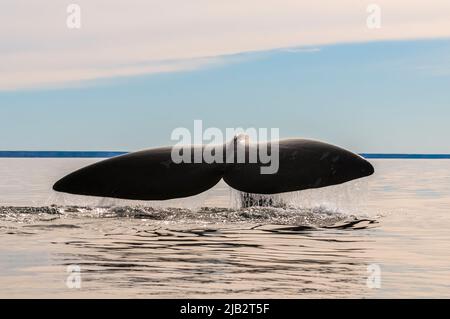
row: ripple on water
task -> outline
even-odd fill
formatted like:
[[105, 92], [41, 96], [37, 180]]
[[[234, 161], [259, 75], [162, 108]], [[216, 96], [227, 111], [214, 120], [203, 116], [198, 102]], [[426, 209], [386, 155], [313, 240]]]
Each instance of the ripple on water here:
[[[0, 220], [30, 223], [41, 221], [49, 222], [57, 219], [98, 218], [110, 218], [141, 219], [184, 224], [211, 224], [232, 223], [295, 225], [298, 230], [312, 228], [332, 228], [341, 229], [370, 226], [375, 224], [376, 220], [368, 219], [360, 219], [355, 216], [319, 207], [310, 209], [291, 207], [253, 207], [237, 209], [206, 207], [194, 210], [185, 208], [156, 208], [145, 206], [92, 207], [88, 206], [59, 206], [53, 205], [42, 207], [0, 207]], [[52, 227], [70, 227], [70, 225], [60, 225]]]
[[40, 270], [33, 275], [46, 283], [42, 290], [54, 289], [60, 296], [69, 293], [55, 278], [66, 278], [65, 266], [74, 265], [81, 266], [83, 278], [83, 289], [79, 296], [87, 296], [91, 293], [96, 296], [201, 297], [244, 297], [250, 294], [260, 297], [282, 297], [347, 296], [365, 291], [365, 242], [356, 230], [373, 227], [377, 221], [320, 208], [308, 209], [289, 207], [255, 207], [238, 209], [218, 208], [204, 208], [193, 210], [181, 208], [159, 208], [132, 206], [111, 207], [67, 206], [50, 206], [46, 207], [0, 207], [0, 232], [8, 242], [20, 242], [26, 249], [28, 255], [41, 254], [42, 249], [50, 253], [51, 259], [43, 261], [44, 265], [34, 265], [34, 259], [29, 262]]

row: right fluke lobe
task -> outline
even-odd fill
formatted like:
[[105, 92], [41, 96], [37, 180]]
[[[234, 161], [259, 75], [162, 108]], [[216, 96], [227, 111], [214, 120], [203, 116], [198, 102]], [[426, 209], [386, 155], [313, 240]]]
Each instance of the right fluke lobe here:
[[279, 167], [277, 172], [273, 174], [261, 174], [261, 167], [266, 165], [260, 163], [248, 164], [236, 164], [227, 166], [224, 179], [231, 187], [244, 192], [260, 194], [272, 194], [324, 187], [344, 183], [356, 179], [372, 175], [374, 171], [373, 166], [361, 156], [336, 146], [318, 141], [302, 139], [289, 139], [279, 141]]

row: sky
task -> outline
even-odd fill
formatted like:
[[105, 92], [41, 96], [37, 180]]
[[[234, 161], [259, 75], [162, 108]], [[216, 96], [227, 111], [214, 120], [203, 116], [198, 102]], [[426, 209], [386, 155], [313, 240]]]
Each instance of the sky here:
[[78, 1], [81, 11], [81, 29], [68, 29], [66, 23], [68, 2], [47, 0], [37, 1], [2, 1], [0, 37], [0, 150], [88, 150], [129, 151], [174, 143], [169, 137], [176, 127], [193, 128], [193, 120], [202, 119], [205, 127], [280, 128], [281, 137], [305, 137], [323, 140], [360, 152], [429, 153], [450, 153], [450, 124], [450, 1], [377, 1], [381, 14], [381, 28], [369, 29], [365, 21], [371, 13], [366, 10], [371, 1], [352, 0], [308, 2], [302, 1], [152, 1]]

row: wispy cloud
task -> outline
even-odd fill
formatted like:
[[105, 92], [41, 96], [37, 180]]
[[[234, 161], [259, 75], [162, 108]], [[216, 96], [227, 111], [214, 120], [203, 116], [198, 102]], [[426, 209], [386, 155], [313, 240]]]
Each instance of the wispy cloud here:
[[311, 53], [320, 52], [321, 49], [319, 48], [309, 48], [297, 47], [299, 48], [293, 47], [295, 48], [287, 48], [282, 50], [282, 51], [290, 53]]
[[9, 90], [66, 84], [102, 78], [187, 70], [228, 61], [226, 56], [240, 53], [287, 48], [291, 52], [315, 52], [320, 45], [344, 42], [423, 38], [450, 37], [450, 2], [446, 0], [437, 0], [425, 2], [417, 0], [382, 0], [376, 1], [382, 10], [382, 29], [367, 29], [367, 5], [375, 1], [357, 0], [317, 1], [312, 6], [310, 1], [288, 0], [231, 0], [227, 1], [191, 0], [142, 1], [136, 0], [83, 0], [73, 1], [81, 6], [82, 29], [67, 29], [66, 24], [66, 7], [71, 2], [46, 0], [35, 1], [23, 0], [3, 0], [0, 15], [0, 90]]

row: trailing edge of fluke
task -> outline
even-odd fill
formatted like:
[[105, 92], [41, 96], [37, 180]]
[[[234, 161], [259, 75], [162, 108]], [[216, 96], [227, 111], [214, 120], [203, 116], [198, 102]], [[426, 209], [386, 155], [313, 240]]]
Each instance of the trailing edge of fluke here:
[[[246, 193], [263, 194], [272, 194], [331, 186], [372, 175], [374, 171], [373, 165], [360, 156], [337, 146], [318, 141], [303, 139], [288, 139], [278, 141], [279, 154], [278, 171], [273, 174], [261, 174], [261, 167], [267, 166], [259, 160], [254, 163], [222, 162], [207, 163], [203, 161], [199, 163], [175, 163], [172, 159], [172, 147], [157, 148], [130, 153], [98, 162], [78, 170], [64, 177], [55, 183], [53, 187], [54, 191], [83, 195], [138, 200], [162, 200], [192, 196], [203, 192], [214, 186], [223, 178], [226, 183], [233, 188]], [[265, 147], [270, 150], [272, 141], [245, 147], [247, 158], [250, 147]], [[203, 146], [191, 146], [194, 154], [195, 149]], [[236, 146], [236, 138], [231, 145]]]

